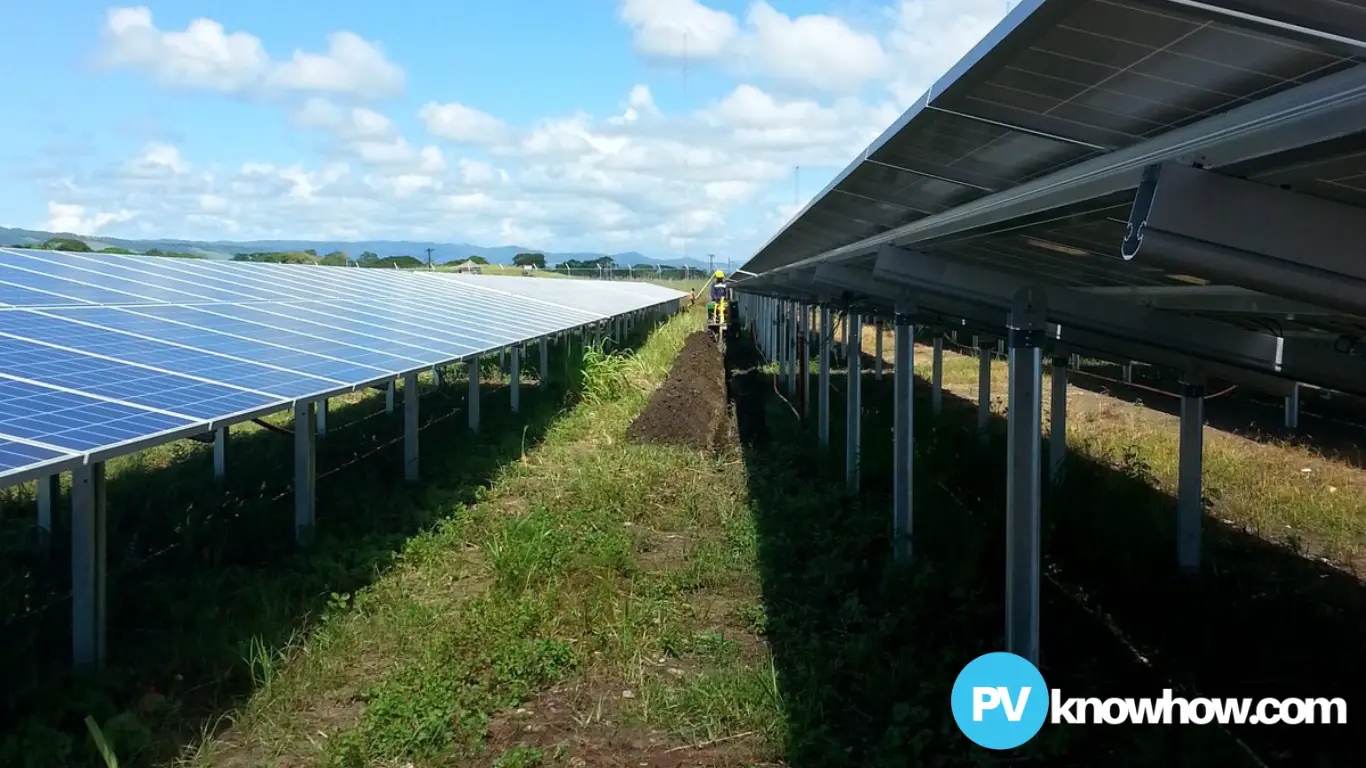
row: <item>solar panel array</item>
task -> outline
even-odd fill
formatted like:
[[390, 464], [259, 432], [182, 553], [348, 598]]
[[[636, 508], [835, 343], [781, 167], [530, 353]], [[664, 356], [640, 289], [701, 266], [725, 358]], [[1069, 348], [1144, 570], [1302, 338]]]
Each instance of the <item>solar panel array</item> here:
[[678, 300], [683, 293], [648, 284], [458, 276], [439, 273], [0, 249], [0, 482], [13, 482], [41, 471], [93, 460], [328, 396]]
[[[1361, 62], [1361, 52], [1319, 39], [1299, 39], [1274, 25], [1248, 23], [1232, 0], [1203, 3], [1162, 0], [1021, 0], [1008, 16], [834, 179], [742, 268], [757, 274], [876, 235], [1154, 137], [1218, 113], [1352, 68]], [[1115, 249], [1110, 242], [1092, 258], [1081, 257], [1102, 285], [1131, 282], [1114, 263]], [[1035, 248], [1025, 252], [1031, 263], [1051, 259], [1048, 251]], [[1142, 276], [1143, 284], [1172, 284], [1161, 272]], [[1079, 259], [1075, 255], [1056, 264], [1060, 272], [1070, 272]], [[1299, 5], [1286, 2], [1279, 11], [1293, 16]], [[1117, 201], [1125, 212], [1132, 197]]]

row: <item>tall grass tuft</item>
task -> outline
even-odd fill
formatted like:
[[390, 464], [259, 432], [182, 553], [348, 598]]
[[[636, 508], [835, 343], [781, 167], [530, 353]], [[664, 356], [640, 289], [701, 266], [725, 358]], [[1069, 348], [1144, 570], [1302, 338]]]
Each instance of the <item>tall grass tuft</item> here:
[[633, 382], [638, 378], [643, 378], [645, 373], [642, 361], [632, 351], [609, 352], [601, 345], [590, 345], [584, 349], [582, 375], [582, 397], [584, 402], [595, 405], [620, 399], [633, 389]]

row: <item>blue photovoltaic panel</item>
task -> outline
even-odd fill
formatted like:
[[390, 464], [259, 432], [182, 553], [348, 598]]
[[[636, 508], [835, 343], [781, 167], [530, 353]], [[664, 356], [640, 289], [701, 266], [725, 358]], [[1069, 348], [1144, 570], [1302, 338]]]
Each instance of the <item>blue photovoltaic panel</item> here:
[[[192, 325], [206, 330], [238, 334], [249, 333], [252, 339], [342, 359], [357, 366], [364, 366], [375, 375], [404, 370], [420, 365], [423, 361], [401, 357], [373, 348], [384, 343], [372, 341], [368, 345], [343, 342], [329, 334], [321, 335], [312, 332], [295, 330], [301, 324], [290, 324], [287, 318], [275, 318], [277, 323], [252, 325], [237, 312], [226, 316], [215, 311], [187, 307], [163, 306], [136, 309], [137, 314]], [[222, 306], [241, 306], [249, 309], [251, 305], [217, 305]], [[351, 376], [342, 371], [331, 375]], [[301, 370], [296, 365], [286, 365], [292, 369]], [[296, 328], [285, 328], [287, 324]]]
[[0, 311], [0, 332], [116, 359], [186, 374], [282, 397], [303, 397], [336, 388], [338, 384], [328, 379], [280, 370], [249, 362], [241, 362], [215, 354], [168, 345], [155, 341], [66, 321], [60, 318], [18, 310]]
[[68, 457], [70, 455], [57, 452], [0, 436], [0, 473], [32, 465], [41, 464]]
[[106, 303], [188, 302], [197, 298], [188, 294], [156, 288], [107, 274], [76, 269], [56, 261], [39, 261], [5, 250], [0, 250], [0, 279], [72, 297], [85, 298]]
[[[294, 348], [260, 342], [239, 324], [231, 331], [190, 326], [113, 308], [54, 310], [55, 315], [117, 331], [135, 334], [207, 351], [326, 378], [336, 383], [370, 380], [385, 374], [386, 369], [357, 365], [327, 355], [333, 346], [324, 341], [299, 337], [294, 340]], [[180, 315], [175, 320], [186, 323], [185, 318], [193, 316], [190, 309], [166, 307], [163, 312]]]
[[140, 439], [207, 428], [220, 419], [264, 413], [303, 400], [325, 397], [405, 372], [454, 361], [600, 321], [612, 315], [676, 300], [684, 294], [649, 286], [567, 281], [553, 289], [526, 278], [486, 282], [415, 271], [333, 268], [0, 249], [0, 478]]
[[57, 349], [26, 340], [0, 337], [0, 371], [13, 377], [33, 380], [138, 405], [205, 419], [257, 409], [276, 403], [281, 399], [118, 362]]
[[190, 426], [192, 421], [123, 405], [107, 402], [83, 395], [55, 390], [20, 382], [0, 379], [0, 433], [74, 451], [89, 451]]
[[[468, 353], [470, 349], [414, 337], [405, 341], [383, 330], [359, 324], [348, 318], [332, 316], [324, 312], [321, 304], [301, 304], [289, 305], [278, 304], [258, 305], [223, 305], [197, 308], [198, 311], [255, 324], [260, 328], [272, 327], [323, 338], [360, 348], [375, 348], [388, 350], [393, 361], [392, 369], [399, 370], [405, 365], [420, 364], [431, 360], [434, 355], [452, 359]], [[369, 364], [376, 361], [357, 360]]]
[[48, 276], [18, 271], [0, 266], [0, 287], [5, 288], [5, 302], [17, 306], [64, 306], [84, 304], [110, 304], [131, 302], [138, 300], [126, 294], [93, 286], [82, 286]]
[[[0, 250], [0, 263], [50, 272], [49, 264], [57, 264], [72, 268], [66, 274], [82, 281], [106, 284], [106, 277], [125, 281], [126, 290], [172, 302], [201, 301], [224, 302], [258, 300], [263, 297], [240, 291], [229, 285], [218, 286], [187, 280], [169, 270], [150, 268], [137, 268], [139, 263], [128, 257], [114, 258], [108, 255], [91, 255], [13, 250], [8, 252]], [[142, 264], [166, 263], [169, 259], [153, 260], [143, 257]]]
[[508, 344], [511, 335], [502, 331], [487, 318], [481, 322], [474, 318], [406, 314], [383, 307], [356, 302], [330, 302], [326, 305], [355, 318], [356, 323], [377, 324], [394, 328], [417, 337], [433, 337], [465, 348], [472, 352], [496, 348]]

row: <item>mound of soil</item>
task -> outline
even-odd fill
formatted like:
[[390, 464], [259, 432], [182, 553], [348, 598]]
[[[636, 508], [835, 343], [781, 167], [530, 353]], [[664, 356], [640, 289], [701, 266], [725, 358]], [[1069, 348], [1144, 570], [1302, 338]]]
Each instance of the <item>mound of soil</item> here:
[[674, 363], [669, 375], [634, 422], [627, 428], [627, 439], [637, 442], [676, 445], [705, 450], [715, 447], [717, 436], [723, 433], [722, 425], [727, 405], [724, 364], [720, 350], [705, 332], [698, 331], [689, 336]]

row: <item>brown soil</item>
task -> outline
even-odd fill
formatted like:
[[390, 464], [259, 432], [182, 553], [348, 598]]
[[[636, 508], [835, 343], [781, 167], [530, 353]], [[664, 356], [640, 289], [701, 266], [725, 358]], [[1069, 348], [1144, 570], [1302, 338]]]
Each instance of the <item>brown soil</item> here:
[[689, 336], [678, 356], [669, 375], [634, 422], [628, 428], [626, 435], [630, 441], [682, 446], [705, 450], [716, 448], [718, 435], [725, 435], [723, 420], [727, 410], [724, 364], [720, 350], [705, 332], [698, 331]]

